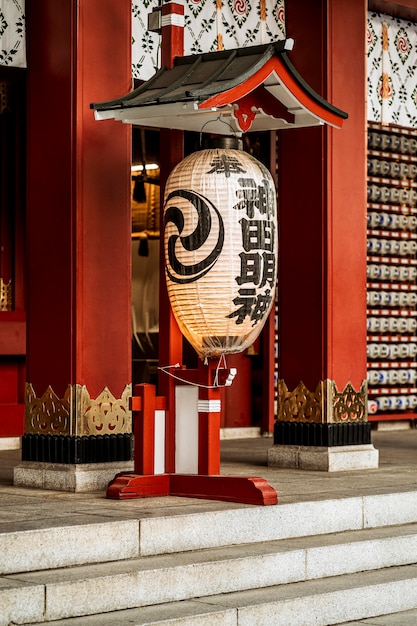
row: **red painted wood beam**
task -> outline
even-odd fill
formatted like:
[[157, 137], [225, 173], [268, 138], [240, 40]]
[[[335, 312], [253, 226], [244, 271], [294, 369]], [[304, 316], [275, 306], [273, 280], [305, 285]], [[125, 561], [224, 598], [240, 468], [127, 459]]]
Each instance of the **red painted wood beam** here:
[[162, 5], [161, 12], [162, 28], [161, 37], [162, 35], [161, 49], [161, 66], [169, 69], [173, 67], [174, 59], [177, 56], [183, 56], [184, 52], [184, 5], [174, 2], [167, 2]]
[[[161, 209], [160, 238], [160, 269], [159, 320], [159, 365], [163, 367], [178, 363], [182, 364], [183, 353], [182, 348], [182, 336], [175, 319], [170, 305], [166, 286], [164, 269], [165, 265], [163, 211]], [[162, 16], [161, 59], [162, 66], [172, 69], [175, 56], [184, 56], [184, 6], [175, 2], [169, 2], [162, 5]], [[162, 208], [166, 181], [173, 168], [184, 158], [183, 131], [160, 129], [160, 182], [161, 206]], [[166, 445], [165, 450], [165, 467], [168, 472], [175, 472], [175, 389], [173, 379], [167, 376], [164, 372], [160, 371], [158, 381], [159, 393], [166, 397], [167, 406], [165, 426]]]
[[69, 384], [86, 385], [91, 396], [96, 398], [106, 385], [117, 398], [131, 379], [131, 371], [130, 183], [131, 127], [111, 121], [97, 124], [89, 103], [128, 92], [131, 84], [131, 0], [39, 0], [28, 3], [28, 54], [30, 69], [28, 74], [27, 195], [28, 341], [28, 379], [40, 396], [50, 384], [59, 397], [63, 396]]
[[135, 385], [134, 395], [132, 398], [132, 409], [134, 412], [134, 417], [133, 421], [134, 425], [135, 444], [134, 457], [134, 472], [137, 474], [154, 474], [155, 470], [155, 411], [165, 409], [165, 397], [156, 397], [155, 392], [155, 386], [150, 384]]
[[[295, 0], [287, 5], [287, 28], [298, 43], [293, 50], [294, 63], [307, 81], [329, 101], [347, 111], [349, 117], [341, 130], [326, 128], [299, 129], [279, 134], [280, 163], [280, 278], [279, 282], [280, 322], [280, 376], [292, 391], [301, 380], [311, 390], [315, 389], [319, 381], [328, 378], [335, 381], [340, 390], [350, 381], [357, 390], [366, 376], [366, 109], [365, 43], [362, 36], [366, 17], [366, 0], [352, 4], [347, 0], [312, 3], [307, 0]], [[353, 34], [348, 50], [344, 44], [346, 31]]]

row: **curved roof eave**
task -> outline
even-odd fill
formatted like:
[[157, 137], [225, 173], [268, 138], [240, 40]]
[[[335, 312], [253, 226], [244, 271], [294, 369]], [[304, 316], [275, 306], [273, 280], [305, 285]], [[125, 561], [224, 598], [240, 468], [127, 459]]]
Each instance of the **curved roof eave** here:
[[172, 69], [160, 69], [153, 77], [131, 92], [120, 98], [105, 102], [92, 104], [97, 119], [113, 119], [136, 125], [184, 130], [200, 130], [209, 120], [213, 124], [220, 119], [215, 130], [212, 125], [209, 131], [221, 134], [233, 134], [255, 130], [272, 130], [310, 126], [324, 123], [340, 128], [348, 114], [332, 105], [310, 88], [298, 73], [288, 58], [286, 51], [292, 48], [292, 39], [266, 45], [176, 58]]

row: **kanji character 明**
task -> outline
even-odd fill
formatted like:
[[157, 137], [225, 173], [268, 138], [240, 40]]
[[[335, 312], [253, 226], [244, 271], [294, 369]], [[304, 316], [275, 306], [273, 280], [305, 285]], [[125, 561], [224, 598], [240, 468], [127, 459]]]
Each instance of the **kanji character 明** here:
[[262, 255], [258, 252], [253, 253], [241, 252], [239, 255], [241, 259], [241, 270], [240, 275], [235, 278], [236, 282], [240, 285], [247, 283], [252, 283], [260, 287], [262, 287], [268, 282], [272, 289], [275, 282], [275, 271], [276, 261], [274, 253], [264, 252]]

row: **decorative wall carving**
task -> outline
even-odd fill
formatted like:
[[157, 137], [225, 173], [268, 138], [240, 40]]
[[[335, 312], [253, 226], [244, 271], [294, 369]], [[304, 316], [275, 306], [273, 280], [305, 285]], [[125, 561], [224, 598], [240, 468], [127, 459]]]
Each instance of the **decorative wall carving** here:
[[415, 69], [417, 62], [417, 27], [415, 23], [382, 13], [368, 12], [366, 40], [367, 44], [368, 95], [367, 100], [368, 120], [378, 122], [394, 124], [415, 128], [417, 127], [417, 93], [415, 80], [410, 77], [415, 77]]
[[[286, 39], [285, 14], [285, 0], [276, 0], [253, 2], [249, 0], [228, 0], [222, 2], [218, 0], [185, 0], [184, 5], [185, 18], [184, 37], [184, 54], [197, 54], [205, 52], [264, 44], [273, 41]], [[160, 36], [147, 29], [147, 15], [160, 4], [158, 0], [132, 0], [132, 72], [134, 78], [145, 80], [151, 77], [160, 66]]]
[[116, 398], [107, 387], [95, 399], [91, 397], [86, 387], [81, 385], [69, 385], [63, 398], [59, 398], [50, 385], [41, 397], [37, 397], [32, 385], [27, 382], [26, 387], [25, 430], [26, 434], [55, 434], [73, 436], [106, 435], [132, 433], [132, 421], [129, 400], [131, 396], [131, 385], [126, 385], [120, 399]]
[[26, 68], [26, 63], [25, 8], [25, 0], [19, 0], [3, 1], [0, 2], [0, 65], [12, 67]]
[[301, 381], [291, 393], [283, 380], [278, 380], [278, 404], [277, 421], [316, 423], [335, 423], [367, 421], [367, 380], [363, 381], [359, 391], [355, 390], [350, 382], [339, 392], [334, 381], [327, 379], [318, 383], [315, 391], [311, 392]]

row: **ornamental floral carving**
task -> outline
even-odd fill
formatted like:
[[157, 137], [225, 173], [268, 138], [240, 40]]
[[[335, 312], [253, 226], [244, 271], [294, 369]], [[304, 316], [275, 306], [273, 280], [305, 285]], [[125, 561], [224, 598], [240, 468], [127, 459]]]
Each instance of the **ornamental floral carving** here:
[[301, 381], [293, 391], [289, 391], [283, 380], [278, 381], [278, 406], [277, 421], [313, 423], [329, 423], [360, 422], [367, 421], [367, 380], [363, 381], [359, 391], [355, 390], [349, 381], [342, 391], [338, 390], [334, 381], [327, 379], [318, 383], [314, 392], [310, 391]]
[[87, 435], [113, 434], [128, 433], [132, 432], [132, 421], [131, 412], [129, 408], [129, 399], [131, 396], [131, 386], [127, 385], [120, 399], [115, 398], [106, 386], [96, 399], [91, 398], [85, 386], [81, 389], [81, 398], [82, 430]]
[[107, 387], [101, 392], [97, 398], [92, 398], [85, 386], [77, 385], [69, 385], [63, 398], [59, 397], [50, 385], [43, 395], [38, 398], [32, 385], [27, 382], [26, 387], [25, 412], [25, 433], [32, 434], [80, 436], [122, 434], [132, 432], [132, 421], [129, 400], [131, 396], [131, 385], [126, 385], [121, 398], [116, 398]]
[[0, 277], [0, 311], [7, 311], [12, 310], [12, 283], [10, 279], [7, 283]]
[[26, 387], [25, 410], [25, 430], [27, 434], [62, 434], [66, 435], [70, 434], [71, 395], [71, 389], [69, 386], [62, 400], [57, 395], [50, 385], [43, 395], [38, 398], [32, 385], [27, 382]]
[[356, 391], [353, 387], [350, 382], [346, 386], [343, 391], [339, 392], [334, 381], [329, 381], [331, 384], [331, 403], [333, 411], [333, 422], [359, 422], [366, 421], [368, 416], [367, 409], [367, 381], [363, 381], [360, 390]]
[[321, 382], [313, 393], [301, 381], [292, 392], [289, 391], [284, 381], [280, 380], [278, 383], [278, 419], [282, 421], [313, 422], [322, 422], [323, 391]]

